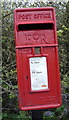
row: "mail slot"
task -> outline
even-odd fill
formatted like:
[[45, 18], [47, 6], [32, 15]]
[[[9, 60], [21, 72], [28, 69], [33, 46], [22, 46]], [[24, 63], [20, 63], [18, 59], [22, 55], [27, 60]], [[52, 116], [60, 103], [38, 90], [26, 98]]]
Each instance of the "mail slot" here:
[[17, 72], [18, 80], [19, 104], [19, 108], [22, 110], [33, 110], [44, 109], [55, 108], [61, 106], [62, 101], [61, 98], [60, 78], [59, 64], [58, 55], [58, 47], [56, 31], [56, 20], [55, 15], [54, 8], [50, 8], [46, 7], [48, 8], [30, 8], [16, 9], [14, 10], [15, 32], [15, 40], [16, 54]]

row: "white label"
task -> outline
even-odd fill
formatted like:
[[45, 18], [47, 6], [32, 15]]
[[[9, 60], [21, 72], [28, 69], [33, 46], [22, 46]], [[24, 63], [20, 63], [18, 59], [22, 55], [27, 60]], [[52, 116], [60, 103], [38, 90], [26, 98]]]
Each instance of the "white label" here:
[[47, 64], [46, 57], [33, 57], [28, 59], [31, 61], [29, 61], [30, 63], [30, 69], [31, 83], [31, 89], [34, 90], [41, 90], [48, 89], [48, 79], [47, 75], [48, 77], [47, 72]]

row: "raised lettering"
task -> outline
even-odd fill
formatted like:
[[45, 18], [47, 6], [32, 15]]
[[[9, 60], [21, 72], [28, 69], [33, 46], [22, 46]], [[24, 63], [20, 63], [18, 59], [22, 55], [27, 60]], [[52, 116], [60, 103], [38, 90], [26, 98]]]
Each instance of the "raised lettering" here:
[[19, 15], [19, 20], [30, 20], [31, 18], [31, 14], [21, 14], [23, 15]]
[[41, 13], [29, 14], [20, 14], [18, 17], [19, 20], [25, 20], [38, 19], [44, 19], [51, 18], [51, 13], [47, 12], [45, 13]]

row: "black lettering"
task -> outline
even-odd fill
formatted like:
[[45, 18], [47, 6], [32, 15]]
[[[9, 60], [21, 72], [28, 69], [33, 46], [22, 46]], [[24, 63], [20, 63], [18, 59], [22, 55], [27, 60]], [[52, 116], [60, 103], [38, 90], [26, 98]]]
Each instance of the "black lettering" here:
[[35, 72], [39, 74], [43, 72], [40, 71]]

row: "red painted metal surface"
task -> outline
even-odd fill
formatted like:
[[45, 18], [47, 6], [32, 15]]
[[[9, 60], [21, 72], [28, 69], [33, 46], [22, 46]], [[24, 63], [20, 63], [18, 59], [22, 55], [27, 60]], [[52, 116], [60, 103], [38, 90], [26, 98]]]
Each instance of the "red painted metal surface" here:
[[[58, 107], [60, 106], [62, 102], [61, 97], [60, 78], [59, 66], [58, 55], [58, 47], [56, 31], [56, 22], [55, 13], [53, 8], [25, 8], [21, 9], [18, 9], [14, 10], [15, 31], [15, 37], [16, 55], [17, 68], [18, 82], [19, 100], [19, 108], [22, 110], [31, 110], [42, 109], [46, 109]], [[39, 83], [44, 79], [49, 83], [45, 83], [43, 84], [46, 84], [41, 87], [33, 87], [33, 80], [35, 85], [42, 84], [42, 83]], [[46, 63], [42, 63], [41, 61], [41, 57], [43, 61], [43, 59], [46, 59]], [[32, 78], [33, 74], [31, 69], [33, 69], [34, 71], [34, 79]], [[37, 78], [38, 80], [39, 81], [35, 83], [35, 78]], [[34, 68], [30, 67], [32, 66], [32, 62], [33, 60]], [[36, 75], [35, 72], [38, 69], [38, 72]], [[36, 63], [35, 58], [37, 61], [37, 65], [36, 65], [35, 61]], [[45, 70], [43, 70], [44, 66], [45, 66]], [[39, 53], [37, 50], [37, 49], [39, 49]], [[38, 75], [39, 71], [40, 70], [40, 76], [39, 73]], [[46, 88], [41, 88], [44, 87], [47, 86]], [[37, 52], [35, 52], [35, 48], [36, 50]], [[41, 78], [39, 79], [39, 77], [43, 77]], [[40, 66], [42, 65], [43, 68]], [[39, 67], [41, 68], [39, 70]], [[46, 73], [43, 72], [45, 72], [46, 69]], [[37, 67], [37, 69], [35, 68]], [[43, 75], [44, 74], [44, 77]]]

